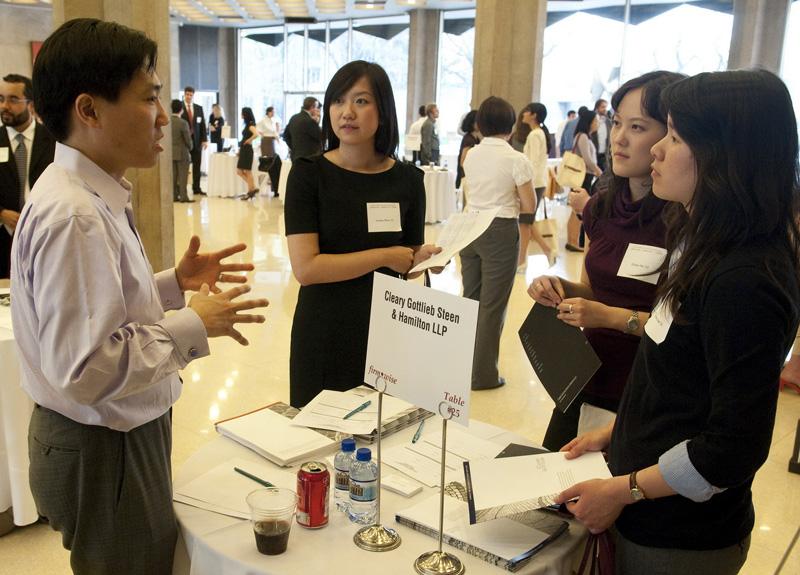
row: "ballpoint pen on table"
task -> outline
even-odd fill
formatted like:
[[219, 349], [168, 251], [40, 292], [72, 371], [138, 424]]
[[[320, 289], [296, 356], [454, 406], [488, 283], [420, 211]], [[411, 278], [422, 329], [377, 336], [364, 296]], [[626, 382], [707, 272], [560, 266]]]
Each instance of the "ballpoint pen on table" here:
[[371, 400], [368, 400], [351, 411], [344, 416], [343, 419], [348, 419], [352, 416], [367, 408], [371, 404]]
[[234, 470], [238, 473], [266, 487], [276, 487], [272, 483], [268, 482], [237, 467], [234, 467]]
[[419, 439], [421, 435], [426, 420], [424, 418], [420, 423], [412, 439], [412, 443], [416, 443]]

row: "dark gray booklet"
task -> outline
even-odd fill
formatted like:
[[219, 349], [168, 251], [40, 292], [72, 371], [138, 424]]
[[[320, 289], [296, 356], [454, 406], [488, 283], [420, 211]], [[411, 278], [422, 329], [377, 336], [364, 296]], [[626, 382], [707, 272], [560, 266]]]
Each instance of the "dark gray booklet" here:
[[558, 319], [556, 309], [539, 304], [535, 304], [520, 328], [518, 333], [523, 347], [536, 374], [551, 397], [562, 412], [566, 411], [600, 366], [600, 361], [580, 328], [573, 327]]

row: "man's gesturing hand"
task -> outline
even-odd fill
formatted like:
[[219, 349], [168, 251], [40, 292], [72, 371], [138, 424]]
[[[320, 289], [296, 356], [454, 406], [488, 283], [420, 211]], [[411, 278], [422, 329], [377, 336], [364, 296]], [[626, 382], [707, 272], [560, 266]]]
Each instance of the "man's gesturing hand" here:
[[237, 297], [251, 291], [249, 286], [239, 286], [217, 294], [211, 294], [208, 284], [203, 284], [199, 292], [192, 297], [188, 306], [195, 311], [202, 321], [206, 329], [208, 337], [230, 336], [242, 345], [249, 345], [248, 341], [234, 326], [238, 323], [265, 323], [264, 315], [238, 313], [243, 311], [268, 306], [268, 299], [257, 299], [234, 301]]

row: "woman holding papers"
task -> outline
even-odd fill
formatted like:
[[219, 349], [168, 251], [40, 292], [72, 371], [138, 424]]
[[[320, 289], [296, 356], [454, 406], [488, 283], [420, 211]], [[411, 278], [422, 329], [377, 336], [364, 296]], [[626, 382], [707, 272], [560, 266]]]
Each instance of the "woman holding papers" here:
[[668, 134], [653, 147], [653, 191], [659, 198], [681, 204], [688, 218], [668, 228], [669, 270], [641, 342], [615, 423], [577, 438], [564, 447], [571, 456], [607, 448], [612, 479], [581, 482], [559, 495], [572, 512], [595, 533], [615, 524], [617, 535], [617, 566], [622, 573], [736, 574], [746, 559], [754, 518], [751, 489], [754, 475], [768, 457], [775, 415], [780, 371], [798, 326], [800, 237], [798, 229], [798, 146], [797, 125], [789, 93], [780, 79], [766, 71], [733, 71], [701, 74], [668, 87], [663, 97], [669, 114]]
[[[584, 210], [584, 225], [589, 239], [580, 282], [571, 282], [555, 276], [542, 276], [532, 282], [527, 291], [537, 303], [558, 308], [561, 321], [584, 329], [584, 333], [603, 364], [565, 414], [555, 407], [543, 443], [549, 450], [557, 450], [577, 435], [582, 410], [586, 419], [593, 406], [616, 412], [640, 339], [642, 328], [653, 306], [659, 269], [663, 261], [666, 231], [662, 216], [666, 202], [653, 194], [650, 167], [652, 160], [651, 147], [666, 134], [666, 115], [660, 109], [662, 89], [684, 76], [658, 70], [633, 79], [622, 85], [611, 98], [615, 114], [611, 131], [613, 177], [606, 178]], [[646, 276], [641, 270], [651, 271]]]
[[483, 102], [478, 110], [477, 124], [484, 139], [468, 153], [464, 162], [464, 171], [470, 187], [469, 209], [479, 211], [499, 210], [486, 231], [459, 253], [462, 260], [463, 296], [480, 302], [472, 371], [472, 390], [494, 389], [506, 383], [498, 374], [499, 343], [504, 321], [506, 308], [515, 277], [519, 241], [518, 220], [521, 227], [530, 228], [536, 205], [532, 183], [533, 171], [531, 164], [523, 154], [514, 150], [508, 141], [516, 120], [513, 106], [501, 98], [490, 97]]
[[304, 406], [323, 389], [343, 391], [363, 384], [372, 290], [372, 272], [378, 271], [396, 276], [406, 274], [412, 266], [439, 251], [431, 246], [424, 246], [425, 193], [422, 172], [413, 166], [397, 161], [398, 131], [394, 98], [389, 78], [379, 65], [355, 60], [337, 71], [327, 88], [324, 105], [323, 134], [327, 151], [321, 156], [299, 160], [294, 163], [288, 179], [285, 213], [289, 253], [294, 274], [301, 285], [292, 328], [290, 366], [290, 404], [296, 407]]

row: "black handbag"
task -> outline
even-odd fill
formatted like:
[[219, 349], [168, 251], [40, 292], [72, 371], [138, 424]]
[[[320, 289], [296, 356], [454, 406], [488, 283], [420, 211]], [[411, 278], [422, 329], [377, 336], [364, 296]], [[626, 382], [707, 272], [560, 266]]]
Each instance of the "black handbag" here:
[[258, 171], [263, 172], [268, 172], [273, 165], [277, 156], [259, 156]]

